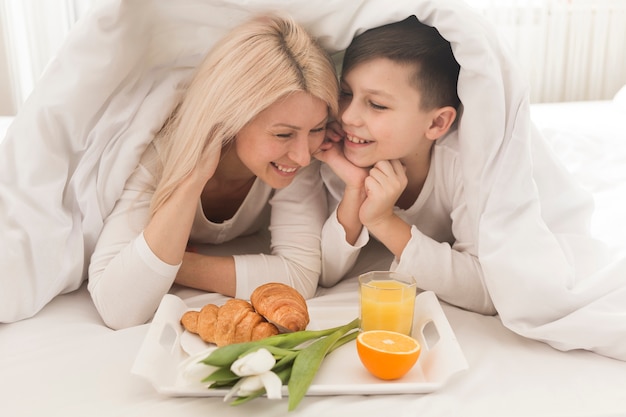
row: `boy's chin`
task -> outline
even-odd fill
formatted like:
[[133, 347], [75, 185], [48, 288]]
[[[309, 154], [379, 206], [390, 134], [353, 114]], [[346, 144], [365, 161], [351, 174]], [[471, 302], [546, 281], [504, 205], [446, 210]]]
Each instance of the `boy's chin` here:
[[357, 167], [362, 168], [370, 168], [374, 166], [375, 162], [370, 161], [354, 157], [355, 156], [351, 157], [347, 155], [346, 154], [346, 159], [351, 163]]
[[358, 153], [350, 152], [345, 152], [344, 150], [344, 155], [347, 160], [354, 165], [360, 168], [369, 168], [371, 167], [376, 163], [371, 161], [364, 159], [366, 158], [359, 157]]

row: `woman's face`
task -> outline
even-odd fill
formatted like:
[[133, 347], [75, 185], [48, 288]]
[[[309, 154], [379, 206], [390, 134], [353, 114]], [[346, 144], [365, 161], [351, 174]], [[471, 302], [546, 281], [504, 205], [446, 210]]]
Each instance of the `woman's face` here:
[[237, 155], [241, 161], [251, 172], [273, 188], [283, 188], [290, 184], [300, 168], [309, 164], [311, 160], [311, 154], [318, 149], [324, 138], [328, 115], [327, 104], [322, 100], [304, 92], [296, 92], [279, 100], [260, 113], [239, 132], [235, 139], [235, 147]]
[[346, 158], [356, 165], [362, 167], [373, 166], [377, 161], [398, 159], [405, 162], [428, 150], [430, 146], [424, 135], [432, 120], [429, 112], [420, 111], [420, 93], [410, 81], [413, 71], [410, 66], [400, 64], [385, 58], [377, 58], [357, 65], [342, 77], [339, 113], [342, 126], [347, 135], [344, 141], [344, 151]]

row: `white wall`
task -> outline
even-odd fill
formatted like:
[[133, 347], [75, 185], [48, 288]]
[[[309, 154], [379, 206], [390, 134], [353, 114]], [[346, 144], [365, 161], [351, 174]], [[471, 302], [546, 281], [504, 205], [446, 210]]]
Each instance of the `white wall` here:
[[0, 0], [0, 94], [0, 115], [13, 115], [18, 111], [50, 60], [56, 53], [64, 41], [71, 28], [78, 18], [87, 12], [90, 6], [99, 0]]
[[[531, 85], [531, 103], [544, 102], [611, 99], [626, 82], [626, 49], [622, 46], [626, 35], [626, 0], [466, 0], [483, 10], [488, 19], [494, 22], [502, 35], [508, 40], [528, 75]], [[8, 62], [6, 42], [8, 36], [6, 16], [0, 14], [0, 115], [14, 115], [47, 62], [53, 55], [76, 18], [84, 14], [96, 0], [0, 0], [0, 13], [7, 14], [8, 6], [15, 7], [22, 12], [26, 19], [24, 33], [20, 34], [28, 46], [12, 46], [12, 52], [26, 53], [32, 48], [31, 62], [20, 67]], [[20, 85], [11, 86], [11, 70], [22, 74]]]
[[9, 68], [5, 44], [5, 32], [4, 34], [2, 19], [0, 19], [0, 116], [13, 115], [15, 114], [15, 106], [13, 100], [9, 72]]

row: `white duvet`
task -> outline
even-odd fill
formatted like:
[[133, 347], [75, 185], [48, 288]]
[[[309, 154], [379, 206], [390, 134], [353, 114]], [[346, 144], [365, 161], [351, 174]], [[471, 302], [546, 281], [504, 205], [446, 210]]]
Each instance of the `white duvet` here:
[[93, 13], [79, 22], [16, 118], [0, 148], [0, 323], [31, 317], [56, 295], [77, 289], [86, 276], [88, 261], [103, 222], [145, 147], [168, 114], [181, 87], [200, 58], [227, 29], [258, 11], [285, 10], [306, 26], [332, 53], [343, 51], [354, 35], [366, 29], [413, 15], [436, 28], [450, 41], [461, 68], [458, 92], [464, 107], [459, 126], [459, 137], [464, 164], [465, 194], [475, 197], [469, 206], [479, 238], [479, 251], [487, 285], [503, 323], [515, 332], [565, 350], [583, 348], [626, 361], [626, 259], [608, 259], [599, 242], [593, 241], [587, 232], [592, 200], [562, 172], [544, 164], [553, 157], [530, 121], [527, 85], [512, 57], [489, 25], [468, 6], [453, 0], [386, 0], [316, 1], [166, 0], [100, 1]]

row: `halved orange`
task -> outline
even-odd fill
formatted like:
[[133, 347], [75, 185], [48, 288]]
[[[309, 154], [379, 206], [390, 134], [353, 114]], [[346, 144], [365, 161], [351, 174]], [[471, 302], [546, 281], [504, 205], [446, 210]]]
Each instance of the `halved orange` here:
[[378, 378], [385, 380], [391, 380], [400, 378], [406, 374], [416, 363], [421, 352], [421, 347], [418, 341], [411, 337], [401, 333], [383, 330], [373, 330], [361, 332], [357, 337], [356, 342], [357, 350], [360, 360], [368, 371]]

